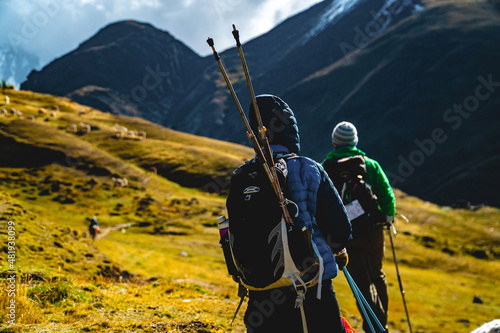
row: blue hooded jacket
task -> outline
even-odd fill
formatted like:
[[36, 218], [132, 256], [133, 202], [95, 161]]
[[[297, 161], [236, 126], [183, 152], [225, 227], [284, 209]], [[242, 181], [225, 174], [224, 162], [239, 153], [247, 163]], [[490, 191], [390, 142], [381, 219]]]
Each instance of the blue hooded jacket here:
[[[341, 200], [336, 190], [324, 169], [320, 164], [307, 157], [299, 156], [287, 160], [288, 175], [287, 180], [290, 199], [299, 207], [299, 213], [297, 217], [293, 217], [294, 223], [300, 226], [304, 226], [311, 231], [312, 238], [323, 260], [324, 269], [323, 280], [333, 278], [337, 275], [338, 270], [333, 253], [342, 250], [351, 238], [351, 225]], [[256, 99], [263, 123], [274, 155], [291, 153], [300, 154], [300, 142], [297, 122], [292, 111], [287, 104], [278, 97], [271, 95], [259, 95]], [[254, 133], [258, 133], [258, 127], [253, 106], [250, 107], [249, 121]]]

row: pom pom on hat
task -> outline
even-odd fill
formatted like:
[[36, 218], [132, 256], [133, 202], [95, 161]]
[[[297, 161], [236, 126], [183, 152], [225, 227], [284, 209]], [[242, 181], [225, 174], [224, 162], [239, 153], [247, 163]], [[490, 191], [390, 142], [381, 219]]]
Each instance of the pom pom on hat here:
[[332, 133], [332, 141], [335, 146], [356, 146], [358, 142], [358, 137], [356, 128], [353, 124], [349, 122], [343, 121], [336, 125]]

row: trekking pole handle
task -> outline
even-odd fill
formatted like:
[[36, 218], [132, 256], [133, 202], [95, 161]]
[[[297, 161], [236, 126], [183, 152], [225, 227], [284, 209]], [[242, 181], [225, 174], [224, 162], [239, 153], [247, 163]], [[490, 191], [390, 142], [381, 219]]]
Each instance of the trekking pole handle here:
[[237, 47], [240, 47], [241, 45], [239, 37], [239, 32], [236, 28], [234, 24], [232, 25], [233, 29], [232, 33], [234, 38], [235, 38]]
[[216, 61], [218, 62], [220, 61], [220, 57], [215, 49], [214, 44], [214, 43], [213, 39], [209, 37], [207, 40], [208, 45], [212, 48], [214, 56]]

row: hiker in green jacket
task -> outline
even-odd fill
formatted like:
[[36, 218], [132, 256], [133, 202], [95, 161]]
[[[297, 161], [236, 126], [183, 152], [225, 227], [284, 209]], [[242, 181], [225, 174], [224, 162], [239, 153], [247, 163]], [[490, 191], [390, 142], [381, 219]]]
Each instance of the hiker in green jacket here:
[[[371, 196], [375, 207], [369, 218], [365, 219], [370, 223], [359, 224], [357, 236], [355, 232], [356, 220], [363, 220], [354, 216], [350, 217], [353, 227], [353, 239], [346, 248], [349, 258], [348, 270], [364, 296], [377, 316], [381, 324], [386, 328], [387, 322], [388, 298], [386, 278], [382, 268], [385, 248], [384, 237], [384, 227], [389, 226], [393, 223], [396, 209], [394, 193], [384, 172], [378, 162], [367, 157], [365, 153], [357, 148], [358, 140], [357, 130], [353, 124], [348, 122], [340, 122], [334, 129], [332, 133], [333, 149], [326, 157], [322, 164], [336, 186], [339, 171], [332, 166], [340, 161], [345, 161], [350, 157], [361, 156], [365, 165], [366, 173], [363, 177], [369, 191], [371, 186]], [[349, 187], [344, 185], [343, 188], [337, 188], [339, 194], [348, 191]], [[368, 323], [364, 322], [362, 327], [366, 332], [370, 332]], [[343, 200], [349, 214], [348, 204], [349, 200]], [[349, 198], [349, 193], [344, 193], [343, 199]]]

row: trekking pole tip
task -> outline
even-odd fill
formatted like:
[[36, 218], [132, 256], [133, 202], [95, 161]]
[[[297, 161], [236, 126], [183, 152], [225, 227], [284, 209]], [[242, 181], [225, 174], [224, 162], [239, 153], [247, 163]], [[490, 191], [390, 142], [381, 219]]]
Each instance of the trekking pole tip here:
[[207, 42], [210, 47], [213, 47], [214, 46], [214, 42], [212, 38], [208, 37]]

